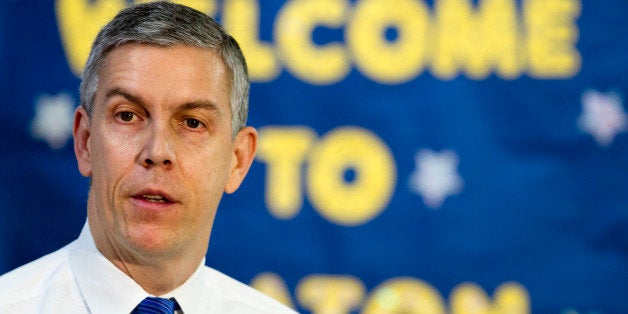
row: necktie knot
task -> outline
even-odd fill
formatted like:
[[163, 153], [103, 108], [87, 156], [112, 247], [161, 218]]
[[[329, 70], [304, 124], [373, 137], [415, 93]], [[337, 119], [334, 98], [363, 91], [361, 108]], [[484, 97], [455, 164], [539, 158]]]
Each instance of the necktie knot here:
[[177, 306], [177, 302], [173, 299], [169, 299], [154, 297], [146, 297], [130, 314], [173, 314]]

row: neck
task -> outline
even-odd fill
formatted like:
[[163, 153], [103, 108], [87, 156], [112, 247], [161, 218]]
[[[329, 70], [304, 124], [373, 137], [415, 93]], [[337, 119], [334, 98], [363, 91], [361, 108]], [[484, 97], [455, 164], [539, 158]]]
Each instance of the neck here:
[[158, 296], [167, 294], [183, 284], [197, 269], [202, 260], [207, 249], [207, 244], [203, 247], [182, 247], [175, 251], [155, 253], [129, 249], [114, 239], [116, 238], [94, 219], [90, 219], [88, 214], [88, 220], [93, 238], [97, 248], [110, 262], [141, 286], [147, 293]]
[[188, 279], [189, 279], [199, 266], [200, 260], [195, 263], [176, 263], [178, 262], [163, 263], [156, 265], [146, 265], [129, 263], [121, 259], [111, 261], [114, 265], [121, 270], [142, 287], [147, 293], [157, 296], [165, 295], [180, 286]]

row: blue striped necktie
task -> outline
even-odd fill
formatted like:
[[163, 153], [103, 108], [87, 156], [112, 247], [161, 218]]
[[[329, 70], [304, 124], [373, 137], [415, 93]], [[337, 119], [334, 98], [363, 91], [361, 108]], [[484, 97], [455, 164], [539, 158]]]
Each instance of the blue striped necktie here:
[[146, 297], [130, 314], [173, 314], [176, 308], [178, 307], [176, 301], [173, 299], [169, 299], [153, 297]]

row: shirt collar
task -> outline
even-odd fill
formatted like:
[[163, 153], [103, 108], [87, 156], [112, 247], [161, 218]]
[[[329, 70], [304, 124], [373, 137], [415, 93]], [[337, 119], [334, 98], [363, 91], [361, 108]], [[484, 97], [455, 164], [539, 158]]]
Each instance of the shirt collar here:
[[[94, 242], [88, 223], [85, 223], [75, 247], [69, 254], [70, 265], [86, 304], [92, 313], [96, 314], [103, 313], [129, 313], [145, 298], [152, 295], [148, 294], [143, 288], [114, 265], [99, 252]], [[206, 260], [203, 258], [198, 268], [186, 282], [171, 292], [158, 297], [175, 298], [180, 306], [183, 312], [195, 313], [207, 306], [207, 296], [203, 297], [204, 283], [202, 276], [202, 269]]]
[[171, 292], [161, 296], [163, 298], [175, 298], [183, 313], [201, 313], [206, 311], [208, 300], [208, 290], [203, 279], [203, 274], [202, 274], [205, 262], [205, 258], [203, 258], [199, 266], [189, 279], [180, 286]]

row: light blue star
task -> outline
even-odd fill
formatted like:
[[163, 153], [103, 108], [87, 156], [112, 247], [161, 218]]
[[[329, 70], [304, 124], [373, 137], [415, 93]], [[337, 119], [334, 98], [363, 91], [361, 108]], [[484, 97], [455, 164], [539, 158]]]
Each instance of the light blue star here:
[[624, 111], [622, 106], [621, 99], [617, 94], [611, 93], [604, 94], [596, 91], [586, 91], [582, 97], [582, 113], [578, 120], [578, 124], [581, 130], [592, 135], [595, 140], [602, 146], [607, 146], [611, 145], [616, 135], [628, 129], [628, 117]]
[[410, 179], [410, 188], [416, 193], [422, 196], [424, 202], [428, 207], [435, 208], [441, 207], [446, 197], [459, 193], [462, 189], [463, 185], [463, 179], [459, 176], [457, 168], [459, 161], [458, 157], [455, 152], [447, 150], [440, 152], [435, 152], [426, 148], [416, 153], [415, 158], [415, 170]]
[[57, 95], [44, 95], [38, 98], [35, 105], [35, 116], [31, 123], [31, 133], [33, 138], [46, 141], [51, 148], [56, 149], [60, 149], [64, 147], [72, 135], [74, 100], [68, 93], [61, 93]]

